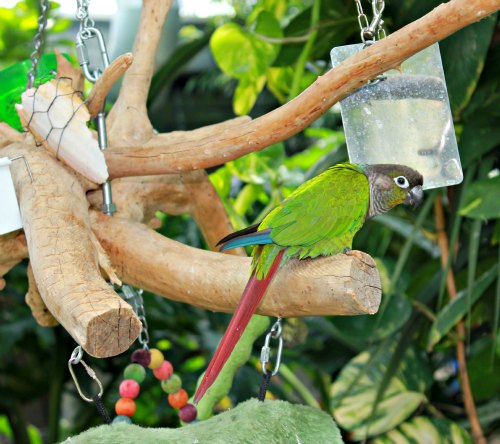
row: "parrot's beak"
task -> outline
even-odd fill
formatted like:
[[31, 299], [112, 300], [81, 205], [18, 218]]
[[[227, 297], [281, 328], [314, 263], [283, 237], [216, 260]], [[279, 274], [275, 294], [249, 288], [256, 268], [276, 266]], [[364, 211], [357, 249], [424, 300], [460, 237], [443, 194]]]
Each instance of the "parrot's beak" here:
[[422, 186], [418, 185], [417, 185], [408, 192], [407, 196], [404, 201], [404, 204], [413, 206], [414, 208], [418, 207], [421, 203], [423, 199], [423, 193]]

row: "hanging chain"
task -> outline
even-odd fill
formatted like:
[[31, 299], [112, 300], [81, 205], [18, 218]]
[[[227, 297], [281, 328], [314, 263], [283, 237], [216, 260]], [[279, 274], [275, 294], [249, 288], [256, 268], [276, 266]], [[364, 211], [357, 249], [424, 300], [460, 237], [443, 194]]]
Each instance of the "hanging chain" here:
[[[88, 11], [90, 0], [77, 0], [77, 10], [75, 16], [80, 22], [80, 29], [76, 36], [76, 46], [77, 56], [84, 75], [87, 80], [92, 83], [96, 82], [103, 72], [109, 65], [109, 59], [103, 35], [99, 29], [95, 28], [95, 24], [93, 20], [89, 18]], [[99, 149], [102, 151], [106, 149], [108, 145], [105, 118], [105, 103], [102, 108], [96, 116], [95, 121], [97, 128]], [[112, 200], [111, 182], [108, 180], [102, 185], [103, 201], [101, 208], [102, 212], [110, 216], [116, 212], [116, 207]], [[100, 61], [91, 68], [89, 53], [86, 44], [89, 40], [96, 38], [99, 46], [100, 56]]]
[[88, 9], [90, 4], [90, 0], [77, 0], [77, 11], [75, 16], [80, 22], [80, 34], [83, 39], [87, 39], [91, 37], [91, 33], [87, 30], [94, 27], [95, 23], [93, 20], [89, 18]]
[[134, 311], [137, 315], [142, 324], [142, 328], [138, 338], [139, 343], [142, 345], [143, 349], [148, 349], [149, 338], [148, 327], [144, 305], [143, 296], [142, 298], [143, 290], [141, 289], [135, 289], [132, 287], [127, 285], [123, 285], [121, 289], [123, 299], [131, 305]]
[[40, 0], [40, 15], [38, 18], [38, 29], [37, 33], [34, 38], [34, 51], [31, 53], [30, 58], [32, 63], [32, 67], [28, 73], [28, 78], [27, 89], [33, 88], [37, 73], [37, 68], [39, 60], [41, 56], [41, 51], [44, 41], [44, 32], [47, 25], [47, 19], [48, 11], [50, 6], [48, 0]]
[[362, 33], [360, 33], [362, 42], [366, 45], [371, 45], [378, 39], [380, 40], [386, 36], [385, 31], [383, 28], [384, 21], [382, 19], [382, 14], [385, 7], [385, 0], [371, 0], [373, 16], [371, 23], [369, 21], [367, 16], [364, 12], [362, 7], [361, 0], [355, 0], [355, 2], [358, 14], [358, 22]]

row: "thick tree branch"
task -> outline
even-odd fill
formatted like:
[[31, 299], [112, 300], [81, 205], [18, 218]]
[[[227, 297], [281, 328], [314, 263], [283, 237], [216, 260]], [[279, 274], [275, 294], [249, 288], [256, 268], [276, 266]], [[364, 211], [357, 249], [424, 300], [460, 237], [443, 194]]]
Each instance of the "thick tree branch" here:
[[13, 144], [1, 151], [8, 156], [23, 155], [29, 163], [33, 176], [32, 182], [23, 163], [12, 163], [11, 168], [12, 176], [19, 202], [32, 270], [40, 296], [51, 313], [89, 354], [98, 357], [112, 356], [127, 350], [139, 333], [141, 324], [130, 306], [117, 295], [101, 276], [98, 265], [99, 256], [93, 243], [85, 191], [76, 174], [65, 167], [43, 148], [36, 147], [32, 137], [28, 136], [24, 142]]
[[131, 140], [137, 143], [143, 143], [149, 140], [153, 133], [152, 126], [147, 115], [146, 102], [150, 84], [153, 74], [156, 50], [158, 46], [165, 19], [173, 0], [143, 0], [143, 7], [141, 13], [141, 17], [132, 52], [134, 58], [134, 62], [124, 77], [118, 98], [109, 115], [107, 122], [109, 133], [110, 146], [124, 143], [129, 144]]
[[272, 144], [286, 139], [305, 128], [337, 102], [357, 89], [377, 75], [397, 66], [410, 56], [466, 26], [483, 18], [500, 9], [500, 0], [453, 0], [441, 5], [426, 15], [349, 58], [320, 78], [298, 97], [277, 109], [248, 123], [224, 131], [202, 139], [173, 140], [168, 137], [154, 137], [147, 146], [127, 143], [119, 145], [115, 142], [106, 153], [106, 159], [111, 177], [116, 177], [170, 173], [211, 167], [262, 149]]
[[[116, 217], [109, 218], [96, 211], [91, 211], [92, 226], [97, 237], [107, 252], [118, 275], [123, 281], [175, 300], [210, 310], [228, 312], [232, 311], [238, 302], [249, 276], [250, 258], [236, 258], [224, 254], [195, 249], [171, 240], [140, 224]], [[310, 260], [290, 261], [277, 275], [257, 312], [261, 314], [287, 317], [296, 316], [373, 314], [377, 311], [381, 296], [381, 285], [377, 270], [371, 257], [363, 253], [351, 256], [341, 255]]]

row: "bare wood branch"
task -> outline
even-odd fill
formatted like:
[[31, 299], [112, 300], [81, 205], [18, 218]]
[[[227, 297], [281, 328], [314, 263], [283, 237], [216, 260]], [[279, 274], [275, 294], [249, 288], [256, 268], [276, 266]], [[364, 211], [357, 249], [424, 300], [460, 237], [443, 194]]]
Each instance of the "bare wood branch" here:
[[47, 308], [38, 290], [31, 266], [29, 263], [27, 270], [29, 288], [26, 294], [25, 299], [26, 304], [30, 307], [33, 316], [39, 325], [46, 327], [53, 327], [59, 324]]
[[[222, 203], [204, 170], [198, 170], [177, 175], [147, 176], [142, 176], [134, 178], [123, 178], [112, 182], [114, 201], [117, 207], [117, 216], [150, 225], [155, 221], [155, 212], [160, 211], [166, 214], [174, 215], [189, 214], [195, 219], [210, 249], [214, 250], [217, 242], [232, 231], [232, 227]], [[102, 194], [99, 190], [88, 194], [92, 207], [98, 209], [102, 203]], [[228, 252], [233, 255], [246, 256], [242, 247]]]
[[106, 159], [111, 177], [116, 177], [170, 173], [211, 167], [262, 149], [276, 142], [284, 140], [305, 128], [337, 102], [348, 95], [379, 74], [397, 66], [410, 56], [466, 26], [483, 18], [500, 9], [500, 0], [452, 0], [447, 3], [440, 5], [428, 14], [351, 57], [324, 75], [294, 100], [244, 125], [227, 129], [222, 132], [200, 140], [187, 139], [173, 143], [165, 137], [159, 144], [153, 139], [147, 147], [140, 144], [133, 146], [128, 142], [119, 147], [116, 142], [106, 153]]
[[[123, 281], [174, 300], [181, 301], [207, 310], [231, 312], [238, 302], [249, 275], [250, 258], [239, 258], [192, 248], [166, 238], [141, 224], [118, 218], [109, 218], [98, 212], [91, 211], [92, 226], [99, 240], [107, 252], [116, 271]], [[257, 312], [261, 314], [286, 317], [295, 316], [371, 314], [377, 311], [381, 296], [381, 284], [374, 261], [366, 254], [360, 252], [353, 256], [340, 255], [312, 260], [292, 261], [283, 268], [273, 282]]]
[[57, 78], [67, 78], [71, 79], [71, 83], [72, 87], [75, 91], [83, 92], [84, 88], [84, 76], [82, 70], [79, 68], [75, 68], [56, 48], [55, 52], [57, 63]]
[[34, 179], [32, 183], [23, 164], [11, 164], [11, 171], [19, 202], [33, 273], [41, 296], [51, 313], [89, 354], [98, 357], [113, 356], [126, 350], [139, 334], [141, 324], [131, 307], [122, 300], [101, 277], [98, 267], [98, 256], [92, 243], [87, 202], [84, 189], [74, 174], [68, 170], [47, 151], [36, 147], [32, 138], [28, 137], [24, 143], [15, 144], [3, 149], [6, 155], [23, 155], [29, 163]]
[[4, 122], [0, 122], [0, 149], [10, 144], [15, 142], [19, 142], [23, 140], [24, 136], [21, 132], [19, 132], [6, 123]]
[[91, 90], [86, 101], [89, 113], [91, 118], [94, 118], [102, 108], [106, 99], [106, 97], [113, 86], [127, 70], [133, 62], [133, 58], [132, 53], [126, 53], [116, 58], [108, 67], [98, 79]]
[[143, 0], [143, 5], [140, 22], [133, 48], [134, 62], [125, 75], [118, 98], [110, 113], [107, 121], [109, 133], [110, 146], [133, 142], [138, 143], [144, 143], [152, 137], [152, 126], [147, 115], [146, 103], [149, 89], [154, 69], [155, 56], [164, 22], [173, 0]]
[[18, 231], [1, 236], [0, 237], [0, 291], [5, 287], [5, 281], [2, 277], [22, 260], [28, 257], [28, 250], [24, 233]]

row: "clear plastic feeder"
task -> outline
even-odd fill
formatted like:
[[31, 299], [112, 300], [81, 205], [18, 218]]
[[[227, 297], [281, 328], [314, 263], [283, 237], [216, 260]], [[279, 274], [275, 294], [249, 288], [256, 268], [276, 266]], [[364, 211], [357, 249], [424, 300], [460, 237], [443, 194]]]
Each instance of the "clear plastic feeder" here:
[[[458, 184], [463, 180], [463, 176], [453, 124], [438, 45], [435, 44], [403, 62], [399, 70], [390, 70], [383, 75], [381, 80], [376, 80], [358, 90], [340, 102], [343, 122], [350, 162], [362, 164], [395, 163], [407, 165], [419, 171], [424, 177], [424, 189], [429, 189]], [[338, 47], [331, 50], [332, 63], [334, 67], [363, 48], [363, 44]]]

